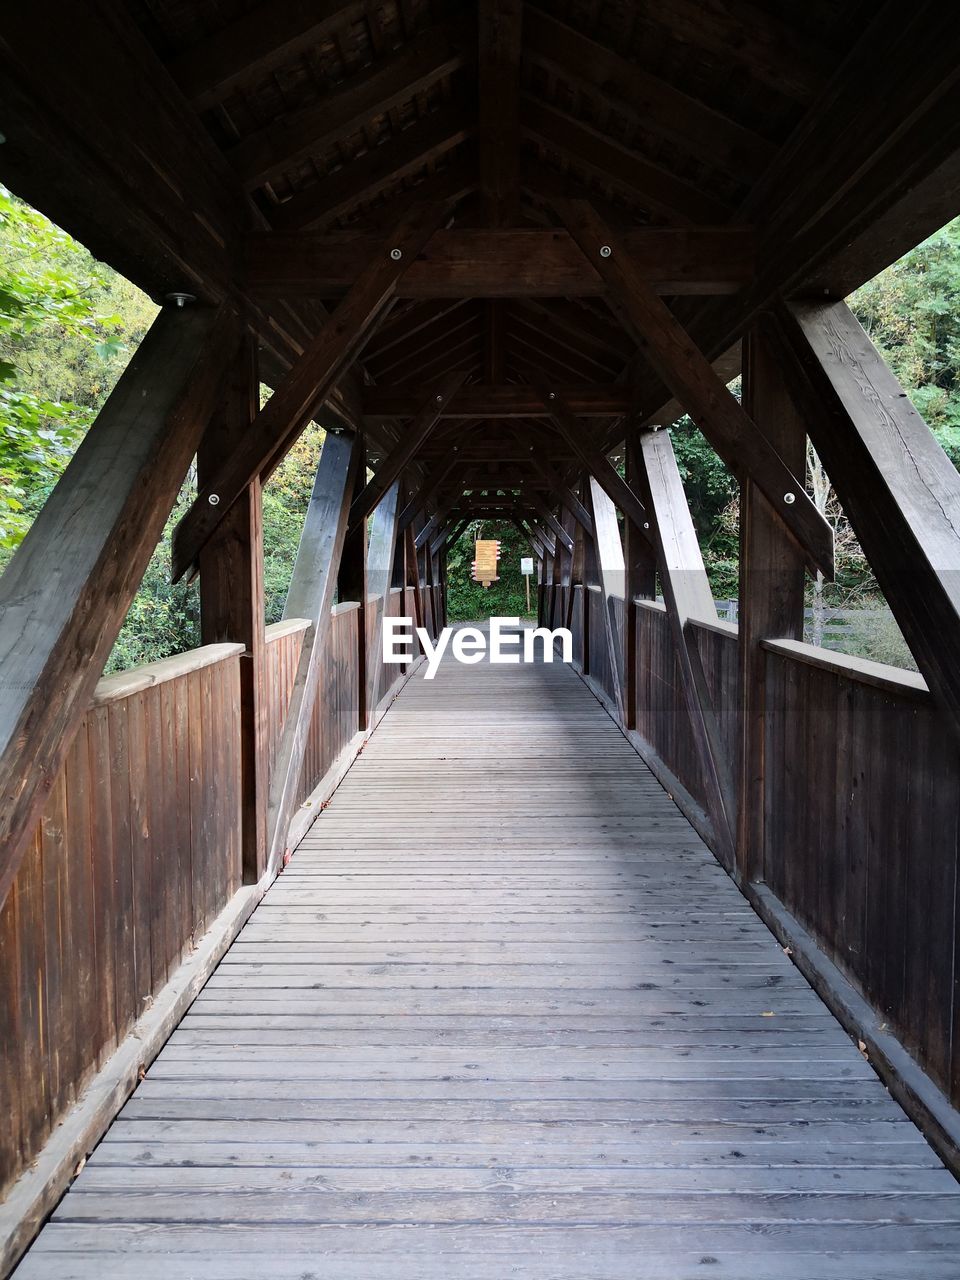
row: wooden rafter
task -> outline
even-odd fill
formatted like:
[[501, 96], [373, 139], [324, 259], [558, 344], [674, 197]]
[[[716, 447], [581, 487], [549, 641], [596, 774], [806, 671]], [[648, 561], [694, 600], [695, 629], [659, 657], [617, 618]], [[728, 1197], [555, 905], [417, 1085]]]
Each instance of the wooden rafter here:
[[242, 183], [249, 189], [255, 189], [307, 159], [343, 143], [362, 129], [365, 122], [406, 102], [462, 67], [467, 59], [465, 28], [430, 27], [404, 46], [334, 87], [316, 103], [268, 124], [241, 139], [226, 154]]
[[189, 47], [169, 64], [170, 73], [197, 109], [212, 106], [236, 89], [262, 76], [339, 29], [362, 17], [366, 7], [364, 0], [319, 0], [307, 6], [300, 0], [267, 0], [212, 35]]
[[723, 201], [703, 191], [568, 113], [527, 94], [522, 99], [521, 124], [524, 135], [556, 151], [585, 172], [598, 177], [604, 182], [623, 190], [646, 207], [674, 222], [687, 223], [724, 222], [733, 212]]
[[709, 362], [663, 302], [654, 295], [619, 240], [585, 201], [559, 205], [563, 220], [587, 257], [596, 263], [608, 286], [607, 300], [651, 364], [670, 386], [723, 460], [737, 475], [748, 476], [756, 483], [805, 552], [812, 566], [833, 578], [833, 531], [808, 497], [803, 481], [794, 475], [760, 429], [717, 376]]
[[406, 129], [390, 142], [372, 149], [320, 182], [304, 188], [270, 212], [271, 223], [277, 230], [297, 230], [328, 225], [399, 181], [429, 165], [457, 146], [473, 133], [475, 125], [470, 113], [457, 104], [451, 104], [431, 113]]
[[[497, 386], [476, 384], [464, 387], [442, 416], [462, 418], [531, 418], [552, 416], [535, 387], [509, 384]], [[630, 397], [627, 388], [615, 384], [574, 387], [565, 384], [556, 388], [571, 411], [578, 417], [619, 417], [630, 410]], [[365, 392], [363, 411], [365, 418], [413, 417], [420, 407], [417, 397], [406, 388], [372, 387]]]
[[581, 90], [602, 100], [612, 112], [629, 118], [641, 128], [655, 133], [744, 182], [756, 179], [773, 159], [774, 147], [766, 139], [680, 89], [666, 80], [584, 34], [543, 10], [528, 4], [525, 15], [525, 56]]
[[516, 223], [519, 213], [519, 108], [523, 5], [522, 0], [479, 0], [479, 135], [481, 190], [484, 212], [489, 226], [498, 227]]
[[304, 428], [356, 354], [375, 323], [394, 296], [397, 280], [434, 230], [440, 211], [430, 205], [402, 224], [360, 278], [250, 426], [216, 477], [205, 487], [177, 527], [174, 539], [173, 573], [175, 581], [194, 564], [200, 549], [239, 495], [256, 476], [268, 476]]
[[364, 520], [381, 501], [390, 487], [401, 475], [429, 438], [440, 418], [442, 408], [453, 399], [465, 380], [464, 372], [455, 372], [445, 378], [427, 394], [421, 411], [403, 434], [395, 449], [380, 464], [372, 478], [353, 502], [350, 509], [350, 525], [355, 526]]
[[651, 539], [649, 517], [637, 495], [615, 469], [604, 454], [587, 437], [571, 404], [562, 390], [541, 381], [537, 386], [537, 392], [560, 434], [588, 473], [594, 477], [615, 504], [643, 535]]
[[161, 312], [0, 580], [0, 767], [0, 902], [11, 885], [28, 840], [85, 711], [215, 405], [223, 373], [239, 342], [239, 327], [232, 313], [167, 308]]

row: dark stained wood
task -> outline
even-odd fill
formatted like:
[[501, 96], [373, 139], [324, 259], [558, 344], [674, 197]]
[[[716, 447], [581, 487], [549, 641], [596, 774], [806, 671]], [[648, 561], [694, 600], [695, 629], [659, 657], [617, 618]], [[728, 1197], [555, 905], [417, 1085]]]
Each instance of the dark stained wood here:
[[478, 7], [479, 28], [478, 33], [479, 133], [481, 192], [484, 212], [488, 225], [495, 227], [510, 225], [518, 220], [520, 188], [519, 171], [519, 127], [520, 69], [524, 4], [520, 0], [480, 0]]
[[[245, 646], [241, 669], [243, 860], [245, 882], [257, 883], [266, 866], [267, 772], [263, 699], [264, 627], [263, 542], [260, 481], [258, 476], [238, 500], [200, 554], [201, 639], [204, 644], [235, 641]], [[247, 431], [259, 408], [259, 385], [255, 342], [248, 335], [243, 341], [239, 355], [224, 385], [223, 396], [201, 442], [197, 456], [198, 485], [202, 489], [210, 477], [217, 473], [237, 440]]]
[[[740, 488], [740, 542], [739, 639], [741, 711], [737, 851], [738, 872], [749, 880], [763, 878], [765, 748], [764, 743], [766, 660], [760, 644], [764, 639], [777, 638], [803, 639], [805, 567], [802, 553], [753, 481], [746, 478]], [[787, 390], [777, 365], [776, 354], [759, 330], [753, 330], [746, 340], [743, 370], [743, 400], [747, 410], [794, 474], [804, 474], [807, 424]]]
[[[465, 387], [441, 416], [468, 418], [523, 418], [552, 416], [552, 410], [546, 406], [536, 387], [506, 384], [498, 386], [479, 384]], [[630, 410], [629, 394], [623, 387], [613, 385], [572, 387], [563, 385], [556, 389], [571, 412], [578, 417], [617, 417]], [[364, 398], [364, 418], [415, 417], [422, 404], [414, 393], [404, 388], [372, 387], [366, 390]]]
[[[397, 297], [419, 299], [471, 297], [566, 297], [603, 295], [605, 283], [565, 230], [498, 229], [453, 229], [436, 231], [397, 286]], [[658, 294], [709, 294], [737, 292], [753, 278], [753, 232], [743, 227], [649, 228], [630, 230], [623, 237], [627, 251]], [[256, 296], [299, 296], [336, 297], [344, 295], [379, 246], [377, 236], [350, 232], [279, 232], [248, 237], [245, 252], [245, 283]], [[580, 316], [581, 326], [586, 327], [587, 316]]]
[[619, 113], [629, 111], [630, 119], [700, 157], [711, 166], [718, 166], [744, 181], [759, 177], [775, 155], [775, 148], [759, 134], [742, 127], [736, 121], [677, 88], [670, 81], [647, 70], [539, 8], [527, 4], [525, 15], [525, 45], [528, 58], [563, 78]]
[[[626, 520], [623, 531], [623, 550], [625, 567], [624, 670], [624, 711], [626, 728], [635, 730], [638, 698], [637, 674], [639, 627], [633, 601], [638, 597], [654, 599], [656, 595], [656, 552], [648, 540], [632, 521]], [[638, 455], [639, 444], [636, 431], [630, 430], [625, 442], [624, 459], [624, 478], [632, 490], [640, 494], [644, 506], [649, 508], [649, 495], [642, 490], [643, 472]]]
[[0, 825], [0, 902], [6, 896], [27, 841], [114, 642], [213, 407], [224, 365], [238, 338], [235, 318], [224, 314], [169, 309], [161, 313], [0, 581], [0, 650], [5, 678], [0, 690], [0, 789], [5, 797]]
[[960, 627], [960, 588], [955, 567], [960, 557], [960, 477], [846, 304], [802, 303], [779, 312], [780, 351], [791, 386], [804, 405], [807, 428], [893, 612], [920, 667], [954, 727], [960, 730], [960, 686], [954, 648]]
[[326, 434], [284, 610], [285, 617], [308, 619], [312, 627], [305, 633], [270, 786], [268, 826], [268, 868], [278, 869], [287, 850], [287, 841], [315, 703], [320, 684], [321, 661], [329, 631], [330, 614], [347, 527], [349, 505], [359, 467], [360, 456], [354, 436]]
[[367, 518], [383, 498], [385, 494], [419, 452], [430, 437], [441, 417], [443, 410], [454, 400], [466, 377], [464, 373], [456, 372], [439, 381], [426, 396], [421, 410], [412, 423], [407, 426], [394, 450], [380, 463], [371, 479], [353, 501], [350, 508], [349, 522], [351, 529]]
[[288, 58], [318, 42], [332, 32], [347, 25], [364, 12], [362, 0], [321, 0], [317, 3], [306, 3], [302, 0], [271, 0], [235, 19], [213, 35], [192, 45], [170, 63], [169, 70], [184, 92], [198, 108], [210, 107], [232, 91], [258, 76], [265, 75]]
[[242, 139], [226, 153], [243, 184], [254, 189], [311, 157], [342, 143], [363, 128], [365, 122], [413, 98], [461, 67], [465, 60], [466, 29], [460, 27], [454, 32], [440, 26], [427, 29], [406, 45], [333, 88], [315, 104], [284, 116], [282, 121], [265, 125]]
[[[433, 112], [405, 130], [390, 144], [373, 149], [320, 184], [305, 188], [276, 208], [271, 215], [271, 223], [277, 230], [296, 230], [324, 226], [395, 184], [399, 180], [435, 162], [465, 141], [474, 131], [472, 119], [465, 109], [454, 103]], [[456, 198], [462, 188], [459, 180], [446, 202]]]
[[543, 383], [536, 386], [542, 405], [548, 412], [562, 437], [590, 474], [596, 478], [604, 490], [626, 517], [652, 541], [647, 513], [636, 494], [619, 474], [606, 457], [589, 439], [582, 424], [577, 421], [576, 413], [564, 390]]
[[[337, 576], [337, 602], [356, 601], [359, 614], [356, 626], [356, 727], [367, 725], [366, 690], [367, 686], [366, 613], [368, 594], [367, 578], [368, 522], [364, 520], [352, 530], [348, 527]], [[354, 490], [354, 500], [364, 488], [367, 472], [365, 439], [357, 437], [358, 462]]]
[[803, 481], [797, 478], [720, 379], [669, 309], [653, 294], [616, 237], [586, 202], [576, 201], [561, 206], [563, 220], [587, 257], [596, 264], [608, 285], [608, 303], [634, 337], [647, 360], [658, 370], [720, 455], [737, 474], [753, 479], [805, 552], [810, 562], [830, 579], [833, 575], [833, 532], [807, 496]]
[[400, 225], [361, 274], [348, 294], [250, 425], [216, 475], [205, 486], [176, 529], [173, 542], [173, 578], [177, 581], [195, 562], [199, 552], [239, 496], [256, 477], [266, 478], [281, 460], [336, 383], [395, 294], [396, 282], [435, 228], [440, 212], [436, 207], [422, 208]]
[[573, 116], [525, 94], [521, 106], [521, 126], [525, 136], [555, 149], [592, 175], [627, 193], [658, 214], [680, 224], [722, 222], [733, 212], [723, 202], [709, 195], [607, 136], [604, 132], [579, 121]]

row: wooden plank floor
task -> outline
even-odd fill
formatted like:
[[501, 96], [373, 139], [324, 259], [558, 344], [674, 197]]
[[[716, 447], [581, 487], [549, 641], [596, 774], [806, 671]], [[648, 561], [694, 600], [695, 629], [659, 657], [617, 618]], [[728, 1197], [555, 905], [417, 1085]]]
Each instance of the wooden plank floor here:
[[466, 668], [449, 662], [434, 682], [411, 680], [289, 867], [261, 905], [31, 1250], [17, 1280], [282, 1277], [286, 1280], [502, 1280], [684, 1280], [709, 1276], [743, 1280], [945, 1280], [960, 1275], [960, 1195], [954, 1182], [578, 678], [562, 666]]

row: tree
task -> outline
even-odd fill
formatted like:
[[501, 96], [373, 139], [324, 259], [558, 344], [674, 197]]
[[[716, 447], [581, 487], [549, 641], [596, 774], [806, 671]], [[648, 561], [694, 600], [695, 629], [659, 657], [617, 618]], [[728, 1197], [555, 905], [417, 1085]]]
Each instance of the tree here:
[[157, 311], [147, 298], [53, 224], [0, 185], [0, 569], [9, 560]]
[[[450, 621], [470, 621], [494, 616], [527, 617], [525, 584], [520, 569], [521, 557], [533, 555], [532, 546], [510, 522], [474, 520], [470, 523], [457, 541], [449, 548], [447, 557], [448, 615]], [[482, 537], [499, 540], [501, 544], [501, 558], [499, 566], [499, 579], [487, 589], [472, 580], [471, 573], [475, 540]], [[530, 616], [535, 612], [534, 599]]]

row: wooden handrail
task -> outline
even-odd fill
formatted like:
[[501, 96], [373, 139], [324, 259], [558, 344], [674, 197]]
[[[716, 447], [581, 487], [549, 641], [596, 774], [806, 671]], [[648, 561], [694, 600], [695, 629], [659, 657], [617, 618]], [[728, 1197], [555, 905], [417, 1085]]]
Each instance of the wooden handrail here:
[[900, 695], [926, 698], [930, 696], [928, 687], [923, 677], [917, 673], [800, 642], [786, 639], [769, 639], [761, 642], [765, 650], [823, 670], [829, 671], [857, 682]]
[[287, 635], [308, 629], [311, 624], [308, 619], [292, 618], [267, 625], [265, 629], [265, 639], [268, 644], [275, 642]]
[[243, 653], [245, 647], [241, 644], [228, 642], [204, 646], [148, 664], [101, 678], [96, 687], [92, 701], [92, 706], [100, 706], [126, 698], [134, 694], [223, 661]]

